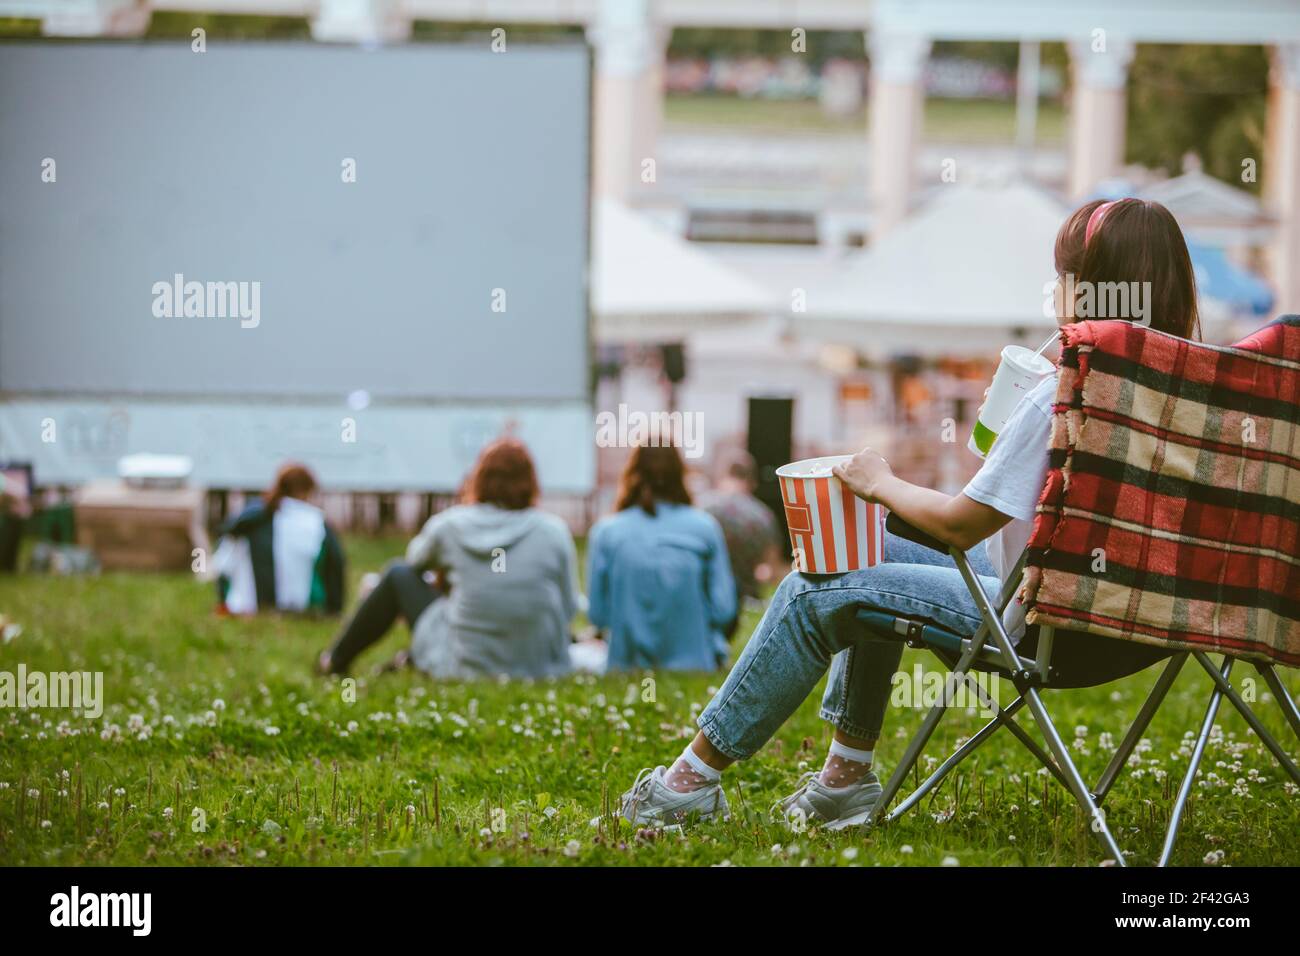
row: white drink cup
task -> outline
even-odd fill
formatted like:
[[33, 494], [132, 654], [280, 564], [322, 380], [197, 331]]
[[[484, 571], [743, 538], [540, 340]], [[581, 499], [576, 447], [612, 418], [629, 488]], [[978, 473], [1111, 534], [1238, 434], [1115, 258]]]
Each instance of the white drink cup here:
[[982, 459], [986, 456], [1022, 398], [1055, 369], [1053, 363], [1041, 355], [1023, 346], [1009, 345], [1002, 350], [1001, 359], [984, 403], [980, 409], [967, 447]]

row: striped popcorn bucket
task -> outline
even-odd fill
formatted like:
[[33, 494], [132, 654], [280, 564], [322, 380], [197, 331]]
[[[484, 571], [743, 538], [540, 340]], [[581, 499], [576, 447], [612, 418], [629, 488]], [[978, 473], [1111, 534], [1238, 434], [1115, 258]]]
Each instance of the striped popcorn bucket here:
[[784, 465], [777, 470], [796, 568], [810, 574], [832, 574], [872, 567], [882, 562], [886, 509], [877, 504], [870, 504], [857, 497], [830, 474], [833, 466], [849, 460], [850, 455], [808, 459]]

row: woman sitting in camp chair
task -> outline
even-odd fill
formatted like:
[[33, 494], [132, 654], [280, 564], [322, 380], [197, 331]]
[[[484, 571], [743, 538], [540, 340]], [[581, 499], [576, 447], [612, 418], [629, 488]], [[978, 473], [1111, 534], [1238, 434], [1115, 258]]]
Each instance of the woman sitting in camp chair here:
[[[859, 611], [872, 610], [928, 620], [957, 633], [973, 633], [981, 623], [980, 611], [950, 557], [892, 534], [885, 541], [885, 564], [843, 574], [810, 576], [795, 571], [785, 578], [727, 680], [698, 718], [699, 732], [671, 766], [644, 771], [622, 799], [621, 812], [635, 824], [657, 824], [729, 813], [720, 780], [725, 768], [756, 753], [792, 714], [831, 667], [820, 715], [836, 728], [822, 771], [808, 774], [779, 806], [834, 830], [867, 821], [883, 791], [873, 770], [874, 753], [904, 643], [871, 636], [858, 620]], [[999, 592], [1025, 549], [1046, 477], [1056, 375], [1050, 375], [1023, 397], [976, 476], [954, 497], [894, 477], [887, 462], [868, 447], [834, 472], [861, 499], [882, 504], [920, 532], [965, 551], [987, 594]], [[1160, 204], [1125, 198], [1115, 202], [1090, 202], [1074, 212], [1059, 231], [1055, 247], [1058, 323], [1064, 325], [1081, 318], [1138, 319], [1156, 329], [1188, 339], [1199, 335], [1193, 267], [1181, 232], [1172, 215]], [[1140, 293], [1127, 301], [1143, 306], [1139, 315], [1100, 315], [1081, 306], [1095, 306], [1102, 283], [1123, 283]], [[1003, 621], [1013, 642], [1025, 634], [1024, 610], [1018, 601], [1011, 601]]]

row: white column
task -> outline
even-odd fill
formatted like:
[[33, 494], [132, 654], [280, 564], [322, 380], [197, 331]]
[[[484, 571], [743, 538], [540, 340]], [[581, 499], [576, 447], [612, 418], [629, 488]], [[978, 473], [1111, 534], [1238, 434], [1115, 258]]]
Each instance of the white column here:
[[1016, 144], [1026, 164], [1034, 149], [1036, 141], [1039, 90], [1041, 71], [1041, 51], [1039, 41], [1020, 41], [1017, 74], [1016, 113]]
[[1113, 37], [1071, 42], [1070, 49], [1073, 72], [1069, 142], [1069, 172], [1068, 193], [1073, 200], [1083, 198], [1100, 182], [1119, 173], [1124, 165], [1127, 73], [1136, 47], [1130, 40]]
[[313, 39], [323, 42], [363, 43], [397, 43], [409, 39], [411, 31], [411, 18], [404, 12], [401, 0], [319, 0], [316, 14], [310, 22]]
[[[627, 202], [642, 187], [643, 177], [658, 176], [655, 150], [663, 109], [663, 62], [671, 30], [653, 22], [649, 0], [601, 0], [596, 17], [587, 32], [595, 51], [595, 71], [593, 95], [593, 193]], [[646, 160], [656, 160], [652, 166]]]
[[931, 46], [930, 38], [918, 34], [872, 31], [868, 37], [870, 56], [870, 92], [868, 109], [870, 164], [870, 197], [873, 214], [872, 241], [899, 223], [907, 214], [914, 184], [916, 157], [923, 115], [924, 97], [923, 75]]
[[1266, 201], [1278, 220], [1278, 227], [1270, 253], [1272, 277], [1278, 298], [1274, 313], [1300, 313], [1300, 42], [1274, 47], [1270, 75], [1270, 96], [1268, 116], [1268, 152], [1262, 170], [1262, 182]]
[[45, 16], [42, 22], [43, 33], [48, 36], [86, 37], [99, 36], [133, 37], [142, 35], [147, 31], [151, 17], [151, 8], [147, 0], [65, 0], [54, 6], [54, 11]]

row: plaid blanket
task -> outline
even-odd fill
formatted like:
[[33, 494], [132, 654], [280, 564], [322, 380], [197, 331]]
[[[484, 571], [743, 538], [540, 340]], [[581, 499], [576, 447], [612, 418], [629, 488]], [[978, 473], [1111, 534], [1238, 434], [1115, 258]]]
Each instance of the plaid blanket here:
[[1276, 320], [1233, 347], [1208, 346], [1122, 322], [1085, 321], [1063, 328], [1048, 477], [1030, 541], [1024, 590], [1028, 621], [1177, 649], [1227, 652], [1245, 658], [1300, 666], [1300, 315]]

